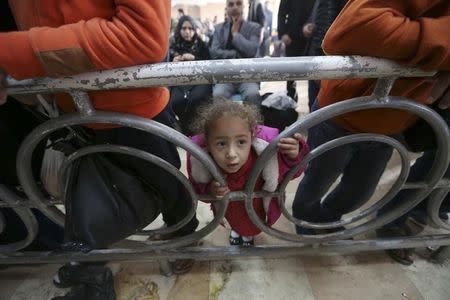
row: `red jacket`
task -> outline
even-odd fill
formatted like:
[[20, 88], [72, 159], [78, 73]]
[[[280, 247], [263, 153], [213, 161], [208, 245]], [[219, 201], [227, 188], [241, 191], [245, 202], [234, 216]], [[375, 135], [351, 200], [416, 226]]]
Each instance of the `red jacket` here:
[[[8, 0], [20, 32], [0, 33], [0, 67], [16, 79], [21, 79], [39, 76], [68, 76], [88, 71], [108, 69], [162, 61], [167, 52], [170, 23], [170, 0], [143, 0], [139, 1], [125, 0], [67, 1], [55, 0]], [[91, 99], [96, 109], [124, 112], [150, 118], [158, 114], [168, 103], [168, 91], [164, 88], [146, 88], [139, 89], [90, 92]], [[68, 109], [69, 98], [67, 94], [61, 98], [62, 104]]]
[[[256, 182], [254, 190], [257, 191], [263, 190], [272, 192], [276, 190], [279, 184], [285, 177], [287, 173], [292, 167], [301, 162], [305, 155], [309, 152], [309, 148], [305, 141], [299, 140], [300, 151], [296, 160], [291, 160], [279, 152], [278, 154], [267, 161], [264, 168]], [[248, 159], [241, 169], [235, 173], [227, 175], [226, 179], [228, 188], [232, 191], [242, 191], [247, 181], [255, 161], [265, 148], [279, 133], [278, 129], [262, 126], [258, 126], [257, 133], [252, 145], [252, 149]], [[258, 234], [262, 231], [256, 226], [255, 226], [246, 212], [245, 203], [241, 201], [233, 201], [228, 204], [225, 214], [225, 218], [233, 230], [244, 236], [253, 236]], [[189, 178], [198, 194], [210, 194], [209, 185], [212, 180], [211, 174], [192, 156], [188, 153], [187, 158], [187, 169]], [[271, 226], [277, 221], [281, 214], [281, 209], [276, 198], [269, 199], [253, 198], [253, 204], [254, 210], [261, 220], [265, 221], [267, 225]], [[191, 138], [195, 143], [203, 148], [206, 146], [203, 135], [197, 135]], [[294, 176], [294, 178], [300, 176], [304, 172], [302, 168]], [[264, 200], [269, 200], [268, 207], [264, 207]]]
[[[350, 0], [341, 12], [327, 33], [323, 42], [323, 48], [328, 55], [364, 55], [384, 58], [393, 60], [405, 65], [416, 65], [421, 67], [425, 70], [435, 70], [450, 71], [450, 0]], [[349, 113], [335, 119], [337, 123], [348, 130], [360, 132], [372, 132], [390, 134], [401, 132], [417, 120], [415, 116], [407, 112], [387, 109], [374, 109], [372, 110]], [[347, 79], [345, 80], [323, 80], [318, 98], [321, 107], [351, 98], [370, 94], [373, 90], [375, 83], [375, 79]], [[406, 97], [425, 104], [434, 82], [429, 79], [417, 78], [396, 80], [390, 95]]]

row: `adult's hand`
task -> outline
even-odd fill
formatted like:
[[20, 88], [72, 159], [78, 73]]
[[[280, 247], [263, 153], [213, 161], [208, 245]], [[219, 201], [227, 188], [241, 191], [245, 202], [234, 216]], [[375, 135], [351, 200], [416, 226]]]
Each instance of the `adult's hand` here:
[[173, 58], [173, 62], [183, 61], [183, 59], [182, 55], [178, 55]]
[[303, 34], [304, 37], [309, 38], [313, 35], [315, 28], [315, 24], [311, 23], [307, 23], [303, 26], [302, 30]]
[[233, 36], [239, 33], [241, 25], [243, 21], [242, 17], [240, 16], [235, 16], [233, 17], [232, 18], [232, 23], [231, 32], [233, 35]]
[[195, 60], [195, 56], [189, 53], [186, 53], [182, 55], [183, 60], [186, 61], [190, 61]]
[[450, 108], [450, 72], [439, 72], [435, 77], [435, 83], [432, 89], [428, 98], [428, 103], [431, 104], [437, 101], [440, 109], [446, 109]]
[[6, 74], [4, 71], [0, 70], [0, 105], [4, 104], [5, 103], [7, 98], [6, 89]]
[[289, 46], [292, 42], [292, 40], [288, 34], [284, 34], [281, 38], [282, 42], [287, 46]]

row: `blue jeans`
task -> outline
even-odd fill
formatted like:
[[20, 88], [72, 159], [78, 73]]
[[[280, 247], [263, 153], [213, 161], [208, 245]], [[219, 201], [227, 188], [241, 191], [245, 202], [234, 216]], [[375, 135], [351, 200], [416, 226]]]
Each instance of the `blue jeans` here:
[[[329, 222], [339, 220], [343, 214], [347, 213], [361, 206], [372, 196], [390, 158], [393, 150], [391, 146], [375, 142], [361, 142], [344, 145], [328, 151], [309, 163], [304, 176], [298, 187], [293, 204], [293, 217], [312, 222]], [[310, 129], [308, 133], [308, 145], [313, 149], [326, 142], [350, 134], [330, 121], [326, 121]], [[325, 199], [321, 201], [328, 190], [342, 173], [342, 177], [336, 188], [327, 195]], [[320, 107], [315, 103], [312, 110], [316, 110]], [[296, 228], [299, 233], [301, 228]]]
[[229, 99], [236, 93], [240, 93], [244, 99], [245, 103], [254, 105], [258, 107], [261, 105], [261, 97], [259, 93], [259, 83], [226, 83], [222, 84], [217, 84], [213, 86], [213, 97], [223, 97]]

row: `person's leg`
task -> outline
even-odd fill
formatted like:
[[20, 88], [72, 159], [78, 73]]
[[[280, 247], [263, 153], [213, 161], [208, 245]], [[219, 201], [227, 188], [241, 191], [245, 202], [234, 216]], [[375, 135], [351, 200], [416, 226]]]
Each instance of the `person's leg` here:
[[336, 221], [340, 219], [342, 215], [351, 211], [359, 207], [369, 200], [373, 194], [391, 156], [393, 151], [392, 147], [387, 145], [375, 142], [362, 142], [351, 145], [355, 150], [343, 173], [343, 175], [338, 185], [322, 202], [322, 208], [332, 217], [331, 221]]
[[[426, 198], [416, 208], [393, 221], [376, 230], [377, 236], [383, 238], [402, 237], [407, 236], [412, 234], [410, 229], [407, 225], [406, 220], [416, 212], [420, 215], [425, 215], [426, 220]], [[433, 151], [425, 152], [414, 164], [411, 168], [406, 182], [419, 182], [424, 178], [430, 169], [434, 155]], [[412, 253], [413, 249], [392, 249], [385, 252], [394, 260], [404, 265], [411, 265], [413, 262]], [[394, 209], [399, 204], [414, 194], [416, 190], [401, 190], [397, 195], [378, 212], [378, 215], [382, 215]]]
[[314, 80], [309, 80], [308, 83], [308, 106], [310, 110], [311, 111], [312, 111], [312, 107], [318, 95], [320, 88], [320, 81]]
[[197, 112], [198, 108], [210, 102], [212, 90], [211, 85], [196, 85], [198, 86], [193, 86], [189, 93], [185, 109], [182, 115], [179, 115], [180, 120], [183, 130], [184, 134], [191, 135], [195, 133], [192, 130], [191, 126], [197, 117]]
[[[416, 161], [411, 168], [408, 178], [407, 182], [419, 182], [426, 178], [427, 174], [431, 169], [433, 161], [434, 161], [435, 153], [434, 151], [427, 151], [419, 158]], [[421, 224], [426, 225], [427, 221], [427, 209], [428, 197], [422, 201], [412, 210], [408, 213], [401, 219], [405, 222], [408, 217], [412, 217], [416, 222]], [[440, 212], [441, 212], [443, 218], [447, 217], [446, 214], [450, 211], [449, 209], [450, 193], [445, 198], [441, 206]], [[396, 199], [395, 203], [399, 203], [405, 197], [414, 192], [414, 190], [409, 191], [403, 191], [398, 194], [402, 194], [402, 198], [398, 199], [398, 196], [390, 202], [393, 203]], [[448, 167], [444, 175], [445, 178], [450, 178], [450, 167]]]
[[[304, 51], [299, 48], [298, 41], [295, 41], [289, 46], [285, 48], [285, 52], [287, 57], [292, 57], [304, 55], [303, 54]], [[287, 81], [286, 86], [287, 91], [287, 95], [293, 99], [297, 102], [298, 98], [296, 86], [296, 81]]]
[[170, 90], [170, 104], [174, 113], [180, 118], [181, 114], [182, 116], [185, 111], [186, 107], [187, 100], [186, 102], [187, 94], [184, 87], [172, 87]]
[[[330, 150], [326, 152], [309, 163], [303, 178], [298, 187], [294, 200], [292, 209], [294, 217], [303, 220], [313, 222], [322, 222], [327, 221], [327, 216], [322, 214], [320, 204], [322, 198], [327, 192], [330, 187], [336, 180], [344, 170], [348, 162], [352, 156], [352, 151], [351, 147], [346, 145]], [[336, 129], [333, 125], [326, 122], [318, 125], [310, 129], [308, 133], [308, 143], [311, 149], [313, 149], [324, 143], [343, 135], [343, 131]], [[302, 228], [297, 227], [298, 233], [302, 233]]]
[[241, 95], [242, 95], [245, 104], [250, 104], [259, 107], [261, 106], [261, 97], [259, 91], [259, 84], [257, 83], [242, 83], [238, 85], [238, 90]]
[[287, 81], [286, 86], [287, 91], [287, 95], [293, 99], [297, 102], [298, 101], [298, 97], [296, 87], [296, 81]]
[[215, 84], [213, 87], [213, 97], [223, 97], [229, 99], [230, 99], [232, 95], [236, 92], [236, 90], [233, 84], [229, 83], [224, 83], [226, 84]]
[[[162, 210], [164, 220], [168, 226], [174, 225], [186, 216], [192, 205], [190, 197], [181, 183], [173, 176], [161, 168], [153, 164], [148, 163], [140, 159], [131, 156], [121, 155], [114, 155], [114, 158], [120, 163], [130, 167], [156, 187], [163, 197]], [[179, 169], [181, 165], [180, 159], [177, 150], [175, 146], [167, 141], [155, 135], [131, 128], [122, 127], [113, 129], [101, 130], [96, 131], [96, 142], [101, 143], [108, 142], [132, 147], [146, 151], [160, 157]], [[192, 233], [198, 225], [198, 221], [195, 216], [191, 221], [177, 232], [180, 236]], [[170, 126], [174, 123], [167, 108], [153, 119], [166, 125]]]

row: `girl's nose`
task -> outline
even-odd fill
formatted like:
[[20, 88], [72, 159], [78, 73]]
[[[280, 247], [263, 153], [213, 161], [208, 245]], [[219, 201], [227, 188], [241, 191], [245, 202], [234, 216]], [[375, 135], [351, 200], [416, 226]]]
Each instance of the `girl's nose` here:
[[236, 152], [233, 147], [230, 147], [227, 152], [226, 157], [230, 159], [235, 158], [236, 156]]

